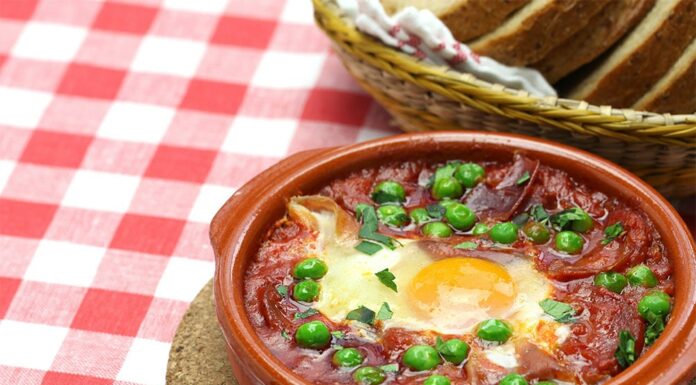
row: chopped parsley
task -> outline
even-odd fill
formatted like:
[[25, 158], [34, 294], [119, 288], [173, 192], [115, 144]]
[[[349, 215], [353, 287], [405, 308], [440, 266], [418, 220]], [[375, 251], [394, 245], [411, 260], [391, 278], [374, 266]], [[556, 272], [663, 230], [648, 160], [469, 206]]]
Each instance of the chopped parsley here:
[[616, 223], [605, 228], [604, 232], [605, 238], [600, 242], [604, 245], [608, 244], [625, 233], [624, 227], [621, 222], [616, 222]]
[[361, 322], [370, 325], [374, 325], [375, 316], [375, 312], [365, 306], [361, 306], [351, 311], [346, 315], [346, 319]]
[[345, 333], [342, 331], [334, 331], [330, 333], [334, 338], [339, 339], [343, 339], [345, 337]]
[[554, 318], [554, 320], [561, 323], [565, 323], [574, 322], [574, 316], [576, 312], [571, 306], [565, 303], [553, 300], [548, 298], [539, 302], [540, 307], [544, 310], [545, 313]]
[[529, 172], [527, 171], [526, 170], [523, 174], [516, 182], [517, 185], [522, 185], [529, 181], [531, 177]]
[[434, 219], [440, 219], [445, 215], [446, 209], [442, 206], [438, 204], [433, 204], [426, 206], [426, 210], [429, 216]]
[[355, 245], [355, 249], [365, 254], [369, 255], [373, 255], [378, 252], [382, 249], [382, 246], [376, 243], [375, 243], [368, 241], [361, 241], [356, 247]]
[[384, 302], [377, 313], [376, 318], [378, 320], [388, 320], [392, 318], [393, 312], [390, 308], [389, 304], [386, 302]]
[[318, 312], [317, 310], [312, 308], [309, 308], [303, 312], [297, 313], [295, 313], [294, 318], [295, 319], [303, 319], [307, 318], [316, 314], [318, 314]]
[[615, 352], [615, 356], [619, 364], [622, 368], [626, 368], [632, 364], [636, 359], [635, 343], [635, 339], [628, 330], [622, 330], [619, 335], [619, 342], [617, 348]]
[[[356, 246], [356, 249], [369, 255], [371, 255], [377, 252], [376, 246], [385, 246], [390, 249], [394, 249], [397, 243], [394, 239], [377, 232], [378, 228], [378, 219], [374, 208], [373, 206], [361, 203], [356, 206], [356, 218], [362, 221], [362, 225], [359, 231], [359, 237], [364, 241]], [[372, 245], [365, 245], [365, 240], [372, 241]]]
[[648, 322], [648, 325], [645, 332], [645, 346], [651, 346], [664, 330], [665, 325], [663, 316], [657, 315], [649, 311], [646, 318]]
[[454, 248], [459, 249], [464, 249], [471, 250], [476, 249], [478, 245], [474, 242], [470, 241], [465, 241], [454, 246]]
[[383, 372], [388, 373], [392, 372], [396, 372], [400, 369], [399, 368], [398, 364], [390, 364], [386, 365], [383, 365], [379, 367]]
[[582, 209], [578, 207], [567, 209], [560, 212], [551, 216], [550, 219], [551, 222], [557, 230], [565, 230], [569, 229], [573, 221], [581, 220], [585, 217], [585, 213]]
[[537, 223], [538, 222], [542, 223], [549, 220], [549, 215], [542, 205], [533, 205], [530, 210], [530, 214], [534, 219]]
[[392, 272], [390, 272], [388, 268], [374, 274], [376, 275], [380, 282], [395, 292], [398, 292], [397, 286], [395, 282], [394, 281], [396, 277], [395, 276]]
[[288, 286], [284, 285], [278, 285], [277, 287], [276, 285], [276, 290], [279, 295], [284, 298], [287, 298], [288, 294]]
[[286, 330], [282, 330], [281, 333], [281, 335], [284, 339], [288, 340], [292, 339], [291, 338], [287, 331]]

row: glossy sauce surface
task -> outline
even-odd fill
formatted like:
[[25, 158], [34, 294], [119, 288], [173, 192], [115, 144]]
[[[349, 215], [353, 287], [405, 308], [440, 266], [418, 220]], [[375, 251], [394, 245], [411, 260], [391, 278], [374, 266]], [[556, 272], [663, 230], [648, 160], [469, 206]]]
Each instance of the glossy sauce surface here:
[[[546, 276], [553, 285], [552, 298], [571, 305], [577, 311], [576, 322], [569, 324], [570, 333], [552, 354], [529, 343], [518, 343], [515, 348], [519, 366], [514, 370], [531, 380], [552, 378], [572, 383], [602, 383], [621, 370], [614, 355], [620, 330], [629, 330], [636, 339], [636, 352], [641, 353], [645, 325], [636, 308], [638, 301], [650, 289], [628, 286], [619, 295], [593, 283], [594, 274], [607, 271], [625, 272], [630, 266], [645, 263], [659, 279], [658, 289], [672, 295], [671, 265], [656, 230], [648, 218], [629, 203], [617, 200], [578, 182], [561, 170], [554, 169], [518, 154], [511, 162], [480, 163], [486, 170], [485, 180], [465, 193], [460, 200], [476, 212], [479, 222], [491, 224], [512, 219], [535, 205], [542, 205], [550, 215], [578, 205], [595, 220], [593, 228], [584, 234], [585, 244], [579, 255], [568, 255], [554, 250], [553, 240], [538, 246], [523, 237], [500, 252], [500, 246], [470, 232], [459, 232], [447, 239], [427, 240], [413, 224], [397, 230], [380, 224], [379, 232], [393, 237], [419, 239], [431, 254], [441, 258], [462, 256], [463, 251], [453, 246], [468, 240], [478, 240], [477, 250], [466, 250], [466, 256], [494, 261], [516, 255], [531, 258], [537, 270]], [[414, 344], [435, 344], [437, 333], [390, 328], [383, 330], [366, 328], [367, 338], [345, 323], [335, 323], [320, 314], [298, 319], [295, 315], [308, 309], [307, 305], [282, 296], [275, 288], [280, 284], [292, 288], [293, 280], [289, 273], [295, 264], [307, 256], [306, 245], [316, 240], [317, 233], [290, 219], [284, 217], [272, 227], [247, 272], [244, 284], [247, 311], [259, 335], [273, 353], [303, 378], [315, 384], [354, 383], [351, 370], [335, 368], [330, 361], [335, 348], [318, 351], [298, 347], [292, 339], [293, 332], [302, 324], [315, 319], [324, 321], [332, 331], [343, 331], [346, 337], [332, 341], [342, 347], [357, 347], [366, 358], [364, 364], [375, 366], [400, 363], [404, 351]], [[407, 210], [436, 203], [425, 184], [439, 165], [421, 161], [386, 164], [377, 168], [365, 169], [333, 181], [318, 192], [333, 199], [352, 215], [358, 203], [372, 202], [370, 195], [375, 182], [393, 180], [402, 184], [408, 198], [404, 205]], [[468, 359], [461, 365], [445, 364], [426, 372], [412, 372], [401, 365], [397, 373], [388, 373], [388, 384], [420, 384], [433, 373], [447, 375], [453, 384], [496, 384], [510, 370], [493, 363], [480, 351], [488, 344], [472, 335], [446, 336], [442, 338], [460, 338], [472, 345]], [[601, 244], [605, 226], [621, 221], [627, 234], [606, 245]], [[527, 172], [530, 180], [523, 184], [516, 183]]]

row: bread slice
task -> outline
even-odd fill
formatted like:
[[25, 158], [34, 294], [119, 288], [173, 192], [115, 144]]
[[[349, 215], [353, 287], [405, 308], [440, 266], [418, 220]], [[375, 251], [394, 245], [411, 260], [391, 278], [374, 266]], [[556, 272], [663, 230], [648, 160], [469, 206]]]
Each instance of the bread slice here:
[[458, 41], [465, 42], [494, 30], [512, 13], [529, 2], [531, 0], [380, 0], [388, 14], [395, 13], [408, 6], [413, 6], [419, 9], [427, 9], [431, 11], [446, 24], [454, 36]]
[[613, 0], [587, 24], [584, 28], [548, 53], [542, 60], [529, 66], [540, 71], [550, 83], [554, 83], [571, 72], [599, 56], [639, 22], [654, 5], [655, 0]]
[[670, 70], [654, 85], [652, 89], [636, 102], [633, 107], [634, 109], [647, 111], [680, 114], [696, 113], [696, 39], [694, 39], [680, 58]]
[[589, 23], [590, 19], [606, 5], [609, 0], [532, 0], [492, 32], [482, 36], [469, 44], [472, 49], [479, 54], [491, 57], [505, 64], [515, 66], [524, 66], [539, 61], [554, 48]]
[[696, 34], [696, 0], [659, 0], [642, 21], [598, 62], [590, 65], [587, 70], [589, 74], [584, 76], [581, 81], [573, 86], [566, 95], [571, 98], [584, 100], [594, 104], [611, 105], [615, 107], [630, 107], [654, 86], [679, 58]]

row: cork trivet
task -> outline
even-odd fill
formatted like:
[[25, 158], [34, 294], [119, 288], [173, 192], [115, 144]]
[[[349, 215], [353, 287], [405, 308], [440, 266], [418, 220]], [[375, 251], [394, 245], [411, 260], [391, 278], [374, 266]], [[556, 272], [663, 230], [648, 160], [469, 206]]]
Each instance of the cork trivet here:
[[209, 281], [193, 301], [184, 316], [176, 332], [169, 355], [169, 361], [167, 366], [166, 381], [167, 385], [197, 385], [201, 384], [220, 385], [238, 385], [232, 373], [228, 360], [224, 340], [217, 321], [213, 299], [212, 281]]

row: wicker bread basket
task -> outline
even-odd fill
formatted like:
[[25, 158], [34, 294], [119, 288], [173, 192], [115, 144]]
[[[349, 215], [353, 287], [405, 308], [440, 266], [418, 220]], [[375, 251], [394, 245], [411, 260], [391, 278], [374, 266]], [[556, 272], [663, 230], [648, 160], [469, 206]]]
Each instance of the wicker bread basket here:
[[390, 48], [357, 30], [349, 20], [341, 17], [335, 0], [313, 0], [316, 22], [332, 40], [336, 51], [345, 66], [363, 88], [373, 96], [392, 116], [397, 124], [405, 131], [414, 131], [473, 128], [482, 130], [519, 133], [542, 137], [566, 143], [598, 154], [624, 166], [640, 176], [670, 198], [682, 197], [696, 194], [696, 115], [670, 115], [591, 105], [585, 102], [553, 97], [542, 98], [531, 96], [526, 92], [479, 80], [473, 76], [452, 71], [445, 67], [430, 65]]

